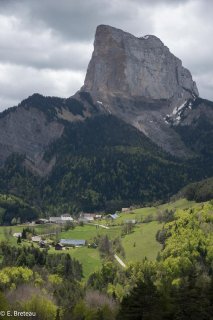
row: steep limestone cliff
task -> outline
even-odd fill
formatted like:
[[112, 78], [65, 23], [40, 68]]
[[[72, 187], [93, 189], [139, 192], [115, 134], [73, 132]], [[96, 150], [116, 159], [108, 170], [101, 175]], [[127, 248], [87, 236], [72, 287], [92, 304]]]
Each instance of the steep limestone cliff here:
[[92, 58], [89, 64], [83, 90], [88, 91], [100, 98], [110, 95], [120, 95], [123, 97], [141, 97], [149, 99], [172, 99], [183, 100], [198, 94], [198, 90], [189, 71], [183, 67], [180, 59], [176, 58], [162, 42], [161, 40], [152, 35], [139, 38], [121, 30], [109, 26], [101, 25], [97, 27]]

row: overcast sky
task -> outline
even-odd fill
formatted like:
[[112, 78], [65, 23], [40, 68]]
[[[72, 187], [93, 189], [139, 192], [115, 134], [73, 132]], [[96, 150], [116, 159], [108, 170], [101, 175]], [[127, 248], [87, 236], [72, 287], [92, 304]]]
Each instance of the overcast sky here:
[[0, 110], [16, 105], [23, 99], [36, 92], [46, 95], [68, 97], [75, 93], [83, 84], [87, 66], [92, 53], [94, 36], [96, 26], [100, 24], [107, 24], [120, 28], [137, 36], [143, 36], [147, 34], [153, 34], [159, 37], [170, 50], [183, 61], [183, 65], [190, 70], [197, 85], [201, 96], [213, 100], [213, 21], [212, 17], [213, 7], [213, 0], [69, 0], [0, 0]]

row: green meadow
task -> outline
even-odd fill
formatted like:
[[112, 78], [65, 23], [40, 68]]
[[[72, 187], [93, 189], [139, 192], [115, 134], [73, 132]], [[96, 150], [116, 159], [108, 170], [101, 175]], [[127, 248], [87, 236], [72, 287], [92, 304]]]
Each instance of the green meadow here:
[[[181, 199], [176, 201], [154, 207], [148, 207], [136, 209], [129, 213], [120, 213], [118, 218], [112, 222], [105, 220], [103, 220], [96, 223], [108, 225], [109, 229], [90, 224], [85, 224], [82, 226], [77, 226], [73, 229], [66, 231], [62, 231], [62, 228], [56, 225], [36, 225], [32, 227], [36, 233], [41, 235], [51, 233], [58, 232], [58, 239], [84, 239], [89, 243], [99, 236], [107, 235], [110, 240], [120, 237], [125, 253], [125, 258], [121, 257], [126, 264], [138, 261], [142, 261], [145, 257], [150, 260], [155, 260], [158, 253], [161, 249], [160, 243], [156, 241], [156, 234], [158, 230], [162, 228], [162, 224], [159, 224], [156, 220], [158, 210], [159, 212], [167, 209], [171, 210], [182, 209], [186, 209], [190, 207], [200, 206], [203, 204], [198, 204], [192, 201], [188, 201], [185, 199]], [[58, 253], [56, 254], [69, 253], [74, 258], [80, 261], [83, 267], [84, 279], [86, 280], [91, 273], [99, 269], [102, 263], [98, 249], [88, 248], [86, 245], [85, 247], [75, 248], [70, 248], [69, 250], [57, 251], [53, 248], [50, 248], [49, 253]], [[17, 244], [17, 239], [12, 236], [14, 232], [21, 232], [26, 225], [21, 226], [0, 227], [0, 241], [5, 240], [16, 246]], [[129, 219], [134, 219], [138, 222], [131, 233], [121, 237], [123, 223]], [[150, 222], [143, 223], [144, 219], [150, 217]], [[30, 241], [24, 241], [23, 244], [29, 245]]]
[[69, 239], [67, 238], [76, 239], [83, 239], [88, 241], [92, 241], [95, 237], [106, 235], [111, 239], [113, 239], [116, 237], [121, 235], [121, 231], [120, 226], [111, 227], [108, 229], [103, 228], [98, 226], [87, 224], [84, 225], [75, 227], [75, 229], [63, 232], [60, 233], [60, 238]]
[[155, 236], [158, 230], [161, 229], [162, 225], [155, 221], [148, 223], [139, 225], [135, 227], [133, 232], [125, 236], [122, 240], [122, 244], [124, 248], [125, 252], [125, 259], [124, 259], [127, 264], [132, 262], [141, 261], [146, 257], [150, 260], [155, 260], [159, 251], [161, 250], [161, 246], [159, 242], [156, 241]]

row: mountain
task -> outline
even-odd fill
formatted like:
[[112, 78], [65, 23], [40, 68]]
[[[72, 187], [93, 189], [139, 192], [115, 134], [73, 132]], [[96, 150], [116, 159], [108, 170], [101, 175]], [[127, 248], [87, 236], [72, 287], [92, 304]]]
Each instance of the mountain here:
[[139, 129], [153, 141], [167, 151], [177, 156], [188, 156], [192, 154], [186, 147], [176, 132], [172, 127], [168, 125], [167, 119], [172, 115], [177, 113], [187, 102], [191, 102], [193, 108], [194, 102], [198, 96], [198, 90], [190, 72], [182, 66], [182, 62], [171, 53], [161, 40], [152, 35], [139, 38], [115, 28], [102, 25], [97, 28], [94, 45], [94, 51], [87, 72], [84, 85], [82, 90], [90, 93], [94, 101], [100, 104], [107, 111], [115, 115]]
[[176, 196], [176, 198], [186, 198], [189, 200], [193, 200], [197, 202], [202, 202], [206, 201], [211, 200], [213, 199], [213, 177], [206, 179], [198, 182], [192, 183], [186, 186], [181, 190], [180, 190]]
[[87, 73], [83, 90], [90, 92], [99, 99], [108, 99], [112, 96], [118, 96], [129, 99], [130, 97], [151, 99], [156, 100], [171, 100], [174, 104], [183, 102], [184, 100], [198, 95], [198, 91], [195, 83], [189, 71], [183, 67], [181, 61], [173, 55], [160, 39], [152, 35], [139, 38], [137, 38], [130, 34], [109, 26], [102, 25], [97, 27], [95, 38], [93, 55], [88, 67]]
[[213, 103], [199, 97], [198, 90], [189, 71], [183, 67], [181, 61], [173, 55], [160, 39], [154, 36], [136, 37], [113, 27], [102, 25], [97, 27], [92, 58], [89, 64], [84, 85], [74, 96], [67, 99], [34, 94], [15, 107], [0, 113], [0, 192], [20, 195], [29, 202], [42, 207], [51, 206], [65, 208], [91, 210], [110, 209], [133, 203], [149, 203], [153, 201], [164, 200], [188, 183], [212, 176]]
[[3, 164], [11, 153], [26, 154], [25, 166], [29, 169], [40, 175], [45, 175], [50, 173], [55, 164], [56, 158], [54, 157], [47, 163], [44, 159], [44, 154], [47, 147], [56, 140], [60, 138], [63, 134], [66, 123], [78, 121], [81, 121], [94, 114], [97, 113], [95, 106], [91, 106], [84, 98], [82, 103], [74, 98], [63, 99], [54, 97], [44, 97], [38, 94], [35, 94], [23, 101], [16, 107], [7, 110], [0, 114], [0, 164]]
[[[32, 207], [21, 199], [15, 196], [10, 195], [6, 195], [0, 194], [0, 225], [9, 225], [15, 216], [18, 221], [19, 224], [20, 223], [27, 221], [31, 221], [37, 219], [39, 214], [38, 210]], [[16, 225], [17, 221], [13, 221]]]

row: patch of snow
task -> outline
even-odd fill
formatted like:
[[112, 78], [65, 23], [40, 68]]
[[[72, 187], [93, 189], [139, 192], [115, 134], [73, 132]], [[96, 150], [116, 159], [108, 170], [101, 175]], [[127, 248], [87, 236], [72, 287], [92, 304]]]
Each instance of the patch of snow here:
[[175, 115], [176, 114], [178, 110], [176, 106], [172, 112], [172, 115]]
[[103, 105], [104, 109], [110, 114], [112, 114], [111, 109], [110, 111], [109, 105]]
[[103, 105], [103, 102], [101, 101], [97, 101], [97, 103]]
[[178, 107], [175, 107], [172, 113], [172, 115], [178, 115], [182, 109], [186, 106], [188, 101], [185, 101], [183, 104]]
[[192, 95], [194, 100], [195, 101], [197, 97], [192, 91]]
[[170, 117], [167, 113], [166, 117], [163, 118], [165, 123], [168, 124], [170, 124], [168, 120], [170, 120]]
[[148, 35], [146, 35], [142, 38], [146, 40], [149, 39], [150, 36]]

